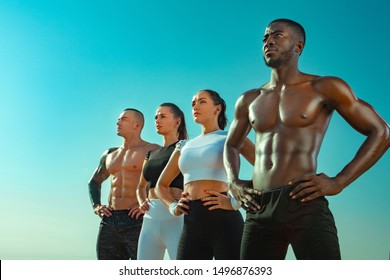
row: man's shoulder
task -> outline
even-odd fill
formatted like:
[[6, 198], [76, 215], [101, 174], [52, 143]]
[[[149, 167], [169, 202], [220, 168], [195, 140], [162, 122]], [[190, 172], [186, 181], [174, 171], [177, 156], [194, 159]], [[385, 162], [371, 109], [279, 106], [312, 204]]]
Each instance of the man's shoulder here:
[[106, 152], [108, 154], [109, 154], [117, 150], [119, 147], [111, 147], [113, 148], [109, 148]]
[[335, 76], [313, 76], [312, 82], [314, 86], [319, 86], [334, 85], [339, 83], [344, 84], [346, 84], [346, 82], [340, 78]]
[[262, 92], [263, 86], [259, 88], [257, 88], [251, 89], [244, 92], [243, 92], [241, 96], [246, 97], [244, 98], [249, 98], [254, 96], [258, 96]]
[[100, 160], [100, 164], [105, 164], [105, 163], [107, 156], [113, 153], [117, 150], [118, 150], [119, 147], [111, 147], [113, 148], [109, 148], [103, 152], [103, 153]]
[[116, 149], [117, 151], [119, 147], [113, 147], [109, 148], [103, 152], [102, 157], [105, 157], [110, 154], [116, 151]]
[[241, 94], [237, 101], [239, 103], [248, 105], [262, 93], [263, 89], [263, 87], [259, 87], [261, 88], [257, 88], [251, 89], [246, 91]]
[[349, 91], [350, 89], [349, 85], [342, 79], [338, 77], [332, 76], [317, 76], [314, 80], [313, 78], [312, 84], [313, 88], [318, 92], [323, 94], [327, 96], [328, 95], [337, 94], [346, 90]]

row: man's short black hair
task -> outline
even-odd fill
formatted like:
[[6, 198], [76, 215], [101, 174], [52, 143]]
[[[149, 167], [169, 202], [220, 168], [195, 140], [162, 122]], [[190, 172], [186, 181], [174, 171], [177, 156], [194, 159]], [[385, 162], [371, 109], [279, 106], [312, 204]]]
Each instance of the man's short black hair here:
[[130, 111], [134, 112], [135, 115], [140, 123], [141, 127], [141, 129], [143, 128], [144, 124], [144, 116], [142, 112], [134, 108], [127, 108], [123, 111]]
[[279, 18], [281, 19], [276, 19], [270, 22], [269, 25], [276, 22], [280, 22], [288, 24], [295, 33], [302, 38], [304, 44], [306, 41], [306, 34], [304, 29], [302, 25], [292, 20], [284, 18]]

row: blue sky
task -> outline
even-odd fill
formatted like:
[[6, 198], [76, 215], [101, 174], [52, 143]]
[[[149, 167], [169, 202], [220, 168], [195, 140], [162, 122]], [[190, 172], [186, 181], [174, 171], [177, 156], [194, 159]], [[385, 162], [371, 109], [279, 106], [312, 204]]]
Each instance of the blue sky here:
[[[312, 74], [337, 76], [347, 81], [360, 98], [370, 103], [386, 120], [390, 121], [390, 96], [387, 88], [390, 38], [388, 34], [390, 4], [386, 1], [325, 1], [317, 4], [312, 1], [204, 1], [155, 0], [143, 1], [73, 1], [19, 1], [1, 0], [0, 5], [0, 93], [1, 100], [0, 121], [2, 155], [0, 204], [2, 216], [0, 231], [0, 259], [95, 259], [95, 243], [100, 219], [93, 214], [88, 197], [87, 183], [104, 149], [122, 144], [122, 139], [116, 136], [116, 119], [124, 108], [135, 107], [144, 112], [146, 121], [143, 138], [153, 143], [161, 143], [161, 138], [154, 132], [153, 119], [156, 107], [162, 102], [175, 102], [186, 114], [190, 138], [200, 134], [200, 128], [193, 123], [191, 116], [191, 97], [200, 89], [209, 88], [218, 91], [226, 99], [228, 116], [231, 121], [236, 98], [244, 91], [258, 87], [268, 81], [270, 70], [264, 65], [261, 53], [261, 40], [266, 25], [275, 18], [286, 17], [300, 22], [307, 31], [307, 43], [300, 62], [301, 71]], [[388, 259], [390, 249], [389, 154], [386, 154], [375, 166], [340, 194], [329, 198], [338, 228], [343, 259]], [[364, 138], [335, 114], [331, 123], [320, 154], [318, 171], [333, 176], [352, 158]], [[244, 163], [241, 174], [243, 178], [251, 178], [251, 168]], [[104, 184], [103, 201], [107, 198], [109, 184]], [[294, 258], [290, 251], [288, 258]]]

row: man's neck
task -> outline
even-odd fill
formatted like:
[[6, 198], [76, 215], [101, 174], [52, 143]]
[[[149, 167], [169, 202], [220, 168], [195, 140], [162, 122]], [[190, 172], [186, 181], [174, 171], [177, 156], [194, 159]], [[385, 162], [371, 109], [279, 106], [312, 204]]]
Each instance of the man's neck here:
[[129, 149], [136, 146], [140, 145], [143, 141], [137, 134], [137, 136], [131, 135], [133, 136], [124, 137], [124, 142], [122, 146], [126, 149]]
[[297, 83], [299, 77], [302, 73], [299, 71], [297, 67], [281, 67], [277, 68], [273, 68], [271, 72], [270, 82], [269, 83], [271, 87], [293, 84]]

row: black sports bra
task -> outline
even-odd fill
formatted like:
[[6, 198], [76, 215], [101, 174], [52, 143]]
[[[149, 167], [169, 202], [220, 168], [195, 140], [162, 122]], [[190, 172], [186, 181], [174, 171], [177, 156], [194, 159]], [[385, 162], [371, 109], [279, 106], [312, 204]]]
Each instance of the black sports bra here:
[[[143, 175], [147, 182], [148, 180], [148, 186], [147, 184], [148, 189], [156, 187], [156, 184], [160, 175], [167, 164], [169, 160], [171, 155], [175, 149], [176, 142], [166, 147], [162, 147], [159, 149], [148, 152], [146, 156], [147, 161], [143, 169]], [[172, 182], [169, 187], [173, 187], [183, 189], [183, 175], [180, 173]]]

